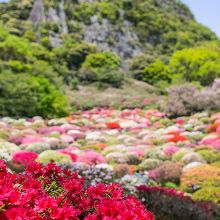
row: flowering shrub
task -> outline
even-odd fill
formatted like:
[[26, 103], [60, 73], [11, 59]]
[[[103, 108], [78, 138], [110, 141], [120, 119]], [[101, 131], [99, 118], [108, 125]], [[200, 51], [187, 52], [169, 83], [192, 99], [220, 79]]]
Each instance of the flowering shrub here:
[[163, 148], [163, 153], [167, 155], [172, 155], [176, 153], [176, 152], [180, 150], [178, 147], [174, 146], [170, 146], [166, 147], [164, 150]]
[[38, 154], [34, 152], [31, 152], [21, 151], [19, 152], [13, 153], [12, 156], [13, 156], [12, 159], [13, 162], [19, 163], [25, 166], [29, 165], [30, 164], [37, 158], [38, 158]]
[[205, 162], [202, 156], [200, 156], [200, 154], [193, 152], [191, 153], [186, 154], [182, 157], [181, 161], [186, 164], [188, 164], [194, 162], [198, 162], [203, 163]]
[[129, 150], [129, 152], [134, 152], [138, 154], [140, 158], [141, 156], [141, 159], [144, 155], [144, 151], [143, 150], [138, 148], [134, 148], [134, 149]]
[[0, 140], [0, 150], [5, 153], [9, 153], [10, 154], [14, 152], [20, 151], [20, 148], [14, 144], [9, 142], [1, 142]]
[[181, 182], [180, 189], [185, 192], [192, 192], [197, 189], [201, 189], [205, 187], [214, 186], [219, 186], [220, 184], [220, 167], [216, 165], [202, 165], [204, 166], [194, 167], [192, 168], [183, 173], [183, 174], [181, 178]]
[[197, 153], [200, 154], [207, 163], [214, 163], [216, 161], [220, 161], [220, 152], [216, 153], [213, 152], [209, 150], [202, 150]]
[[92, 185], [96, 185], [99, 183], [105, 184], [109, 184], [113, 182], [113, 172], [106, 169], [101, 168], [97, 168], [93, 166], [84, 166], [79, 164], [73, 163], [69, 164], [63, 164], [65, 165], [59, 164], [58, 166], [62, 168], [60, 169], [67, 169], [72, 170], [70, 171], [74, 173], [77, 172], [80, 178], [81, 177], [85, 177], [85, 181], [84, 186]]
[[145, 159], [147, 160], [143, 160], [141, 164], [139, 166], [141, 170], [145, 170], [145, 171], [154, 169], [162, 165], [162, 161], [158, 159]]
[[10, 136], [12, 137], [8, 138], [8, 141], [13, 143], [17, 145], [20, 145], [22, 143], [23, 137], [19, 136]]
[[182, 193], [178, 193], [177, 190], [173, 189], [162, 188], [157, 186], [150, 186], [146, 187], [145, 185], [137, 187], [138, 191], [138, 197], [146, 207], [150, 211], [154, 212], [156, 219], [171, 220], [183, 219], [198, 220], [208, 220], [206, 219], [212, 220], [214, 219], [211, 210], [209, 210], [208, 204], [203, 204], [193, 200], [188, 196], [186, 196]]
[[184, 156], [185, 155], [192, 152], [190, 149], [185, 149], [187, 148], [183, 149], [185, 148], [181, 149], [174, 154], [172, 156], [172, 160], [177, 162], [181, 161], [181, 160]]
[[192, 198], [195, 200], [209, 201], [213, 201], [218, 205], [220, 205], [220, 187], [206, 187], [204, 188], [199, 190], [194, 193], [193, 194]]
[[29, 145], [24, 145], [24, 148], [26, 151], [35, 152], [39, 154], [40, 153], [47, 150], [51, 150], [49, 149], [51, 148], [49, 143], [43, 142], [34, 142], [36, 143], [27, 144]]
[[72, 161], [70, 156], [66, 154], [61, 153], [56, 151], [51, 150], [47, 150], [47, 151], [42, 152], [36, 160], [36, 162], [43, 163], [41, 164], [46, 164], [51, 162], [64, 164], [67, 163], [71, 163]]
[[170, 133], [166, 133], [166, 135], [172, 135], [172, 137], [167, 140], [167, 143], [172, 142], [176, 143], [180, 141], [183, 142], [188, 140], [188, 138], [184, 136], [180, 135], [180, 133], [178, 132], [168, 132]]
[[79, 157], [77, 155], [67, 150], [59, 150], [57, 151], [63, 154], [69, 155], [70, 156], [72, 161], [75, 162], [77, 161], [77, 157]]
[[113, 122], [105, 124], [107, 125], [108, 129], [120, 129], [121, 128], [120, 124], [115, 122]]
[[76, 173], [71, 173], [71, 171], [66, 169], [63, 171], [52, 163], [45, 166], [37, 163], [33, 163], [28, 166], [26, 170], [26, 175], [18, 175], [12, 174], [7, 171], [5, 163], [1, 160], [0, 165], [0, 199], [0, 219], [4, 220], [21, 219], [71, 219], [81, 220], [82, 219], [88, 220], [109, 219], [119, 219], [154, 220], [153, 214], [144, 209], [143, 205], [135, 198], [130, 196], [124, 197], [123, 194], [123, 189], [117, 184], [107, 185], [99, 184], [96, 186], [90, 186], [84, 190], [82, 185], [85, 179], [80, 179]]
[[164, 183], [168, 182], [179, 183], [179, 180], [182, 173], [182, 167], [175, 163], [166, 163], [168, 164], [164, 164], [154, 170], [152, 170], [149, 174], [151, 177], [159, 183]]
[[24, 138], [23, 137], [22, 144], [29, 144], [39, 142], [43, 142], [43, 139], [39, 137], [35, 136], [32, 136]]
[[88, 151], [90, 152], [86, 152], [78, 157], [77, 162], [81, 162], [89, 165], [94, 165], [103, 163], [107, 163], [106, 162], [104, 158], [101, 154], [97, 153], [98, 152]]
[[120, 178], [128, 174], [129, 174], [130, 168], [128, 164], [119, 164], [118, 166], [114, 167], [114, 177], [116, 178]]

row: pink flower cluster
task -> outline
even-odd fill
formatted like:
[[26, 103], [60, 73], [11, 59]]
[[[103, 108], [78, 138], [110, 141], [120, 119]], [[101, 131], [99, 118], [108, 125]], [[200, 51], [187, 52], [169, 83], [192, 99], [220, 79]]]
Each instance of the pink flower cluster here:
[[86, 189], [83, 188], [84, 178], [79, 178], [77, 173], [71, 173], [71, 171], [67, 169], [62, 170], [52, 163], [46, 165], [44, 168], [42, 164], [33, 162], [26, 169], [26, 175], [20, 174], [19, 175], [8, 173], [6, 165], [4, 161], [0, 161], [0, 220], [6, 220], [19, 219], [26, 220], [28, 219], [41, 220], [47, 219], [48, 220], [56, 219], [63, 220], [73, 219], [78, 220], [82, 219], [89, 220], [98, 220], [105, 219], [111, 220], [115, 219], [134, 220], [154, 220], [153, 214], [147, 211], [141, 203], [135, 198], [130, 196], [126, 197], [123, 196], [123, 189], [117, 184], [106, 185], [100, 184], [96, 186], [90, 186]]
[[198, 143], [201, 145], [209, 145], [217, 149], [218, 150], [220, 150], [220, 137], [209, 137], [205, 138], [201, 141]]
[[16, 152], [12, 154], [12, 161], [23, 165], [26, 166], [32, 163], [32, 161], [33, 163], [35, 159], [38, 158], [38, 154], [34, 152], [20, 151], [18, 152]]
[[170, 146], [166, 147], [164, 150], [163, 148], [163, 153], [166, 155], [172, 155], [176, 153], [176, 152], [180, 150], [178, 147], [174, 146]]
[[106, 160], [105, 159], [101, 154], [94, 151], [87, 151], [85, 152], [81, 155], [78, 157], [77, 162], [81, 162], [89, 165], [95, 165], [99, 164], [106, 163]]

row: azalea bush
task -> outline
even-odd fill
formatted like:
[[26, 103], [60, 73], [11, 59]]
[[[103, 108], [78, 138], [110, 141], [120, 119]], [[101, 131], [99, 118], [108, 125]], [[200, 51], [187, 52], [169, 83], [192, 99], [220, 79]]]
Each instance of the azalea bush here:
[[146, 210], [144, 206], [134, 197], [129, 196], [125, 197], [123, 195], [123, 189], [117, 184], [106, 185], [100, 184], [96, 186], [89, 186], [85, 189], [83, 188], [84, 178], [79, 178], [77, 173], [71, 173], [71, 171], [67, 169], [63, 170], [51, 163], [44, 166], [38, 163], [31, 163], [26, 169], [26, 175], [17, 175], [8, 172], [6, 164], [2, 161], [0, 163], [0, 199], [0, 218], [4, 220], [7, 219], [11, 220], [15, 219], [80, 219], [90, 220], [92, 219], [133, 219], [154, 220], [153, 214]]
[[149, 174], [153, 180], [157, 181], [159, 183], [163, 183], [170, 182], [177, 183], [178, 185], [180, 177], [182, 173], [182, 167], [176, 163], [164, 163], [164, 164], [155, 169], [150, 171]]
[[95, 185], [99, 184], [97, 183], [108, 184], [113, 183], [113, 172], [103, 168], [101, 168], [94, 166], [89, 166], [73, 163], [69, 163], [71, 164], [67, 164], [61, 165], [63, 164], [59, 164], [57, 165], [63, 169], [67, 169], [72, 170], [70, 171], [74, 173], [77, 172], [79, 176], [80, 177], [85, 177], [85, 179], [84, 186]]
[[156, 219], [171, 220], [182, 219], [199, 220], [197, 219], [205, 220], [210, 219], [214, 219], [213, 213], [209, 208], [209, 204], [204, 204], [191, 199], [192, 197], [186, 196], [182, 193], [177, 192], [177, 190], [173, 189], [162, 188], [157, 186], [146, 186], [142, 185], [142, 186], [137, 187], [138, 191], [138, 197], [146, 207], [149, 211], [150, 210], [155, 213]]
[[192, 168], [183, 173], [181, 180], [180, 189], [183, 191], [187, 192], [191, 192], [191, 193], [197, 190], [201, 189], [205, 187], [215, 186], [219, 186], [220, 184], [220, 167], [217, 165], [202, 165], [204, 166], [194, 167]]

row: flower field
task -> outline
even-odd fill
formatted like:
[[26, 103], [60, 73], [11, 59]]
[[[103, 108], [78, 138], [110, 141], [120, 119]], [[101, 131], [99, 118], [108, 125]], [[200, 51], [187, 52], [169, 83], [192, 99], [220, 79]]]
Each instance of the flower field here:
[[98, 219], [155, 219], [199, 219], [219, 219], [220, 211], [220, 113], [201, 112], [188, 117], [170, 118], [165, 114], [156, 110], [129, 109], [121, 111], [113, 109], [95, 108], [89, 111], [83, 111], [72, 113], [67, 118], [49, 119], [44, 119], [38, 116], [28, 119], [15, 119], [7, 117], [0, 119], [0, 219]]

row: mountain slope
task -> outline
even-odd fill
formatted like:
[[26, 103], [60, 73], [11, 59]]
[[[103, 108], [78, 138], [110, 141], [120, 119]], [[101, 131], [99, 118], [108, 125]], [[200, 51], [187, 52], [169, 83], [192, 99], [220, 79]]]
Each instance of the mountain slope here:
[[[220, 56], [220, 46], [217, 37], [210, 29], [197, 23], [189, 9], [183, 4], [176, 0], [12, 0], [8, 3], [0, 3], [0, 77], [4, 83], [0, 84], [0, 115], [13, 115], [32, 116], [37, 114], [57, 116], [64, 115], [68, 110], [68, 102], [63, 94], [70, 96], [71, 103], [79, 103], [72, 100], [83, 98], [80, 93], [71, 92], [85, 85], [89, 87], [94, 86], [103, 91], [110, 86], [120, 88], [113, 90], [122, 96], [118, 100], [119, 105], [128, 99], [127, 94], [131, 88], [132, 97], [136, 97], [135, 88], [140, 84], [128, 78], [130, 77], [147, 82], [155, 86], [158, 81], [163, 80], [165, 86], [172, 81], [176, 73], [181, 73], [185, 80], [191, 80], [202, 81], [204, 85], [212, 83], [215, 78], [219, 76]], [[142, 106], [146, 89], [144, 85], [142, 89], [136, 91], [142, 94], [140, 103], [134, 106]], [[157, 89], [146, 92], [147, 97], [150, 93], [157, 93]], [[22, 97], [22, 101], [18, 102], [18, 93]], [[191, 68], [196, 75], [191, 77]], [[23, 86], [26, 85], [24, 93], [22, 93]], [[99, 106], [103, 106], [101, 98]], [[30, 98], [32, 105], [28, 106]], [[17, 78], [19, 83], [14, 83]]]
[[[205, 27], [196, 23], [192, 14], [188, 8], [183, 4], [175, 0], [107, 0], [103, 1], [93, 0], [56, 0], [52, 1], [36, 0], [12, 0], [7, 4], [2, 4], [0, 11], [0, 18], [9, 29], [11, 33], [21, 36], [30, 28], [38, 33], [38, 40], [47, 37], [54, 48], [63, 45], [62, 35], [67, 34], [73, 39], [77, 41], [83, 41], [96, 44], [100, 50], [109, 50], [115, 53], [124, 60], [133, 58], [136, 55], [142, 53], [154, 54], [157, 56], [162, 54], [169, 55], [176, 49], [181, 49], [192, 46], [198, 42], [217, 39], [215, 34]], [[28, 21], [32, 21], [35, 25], [30, 24]]]

